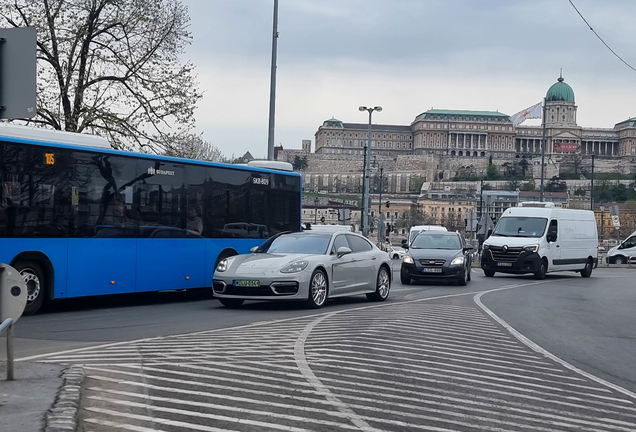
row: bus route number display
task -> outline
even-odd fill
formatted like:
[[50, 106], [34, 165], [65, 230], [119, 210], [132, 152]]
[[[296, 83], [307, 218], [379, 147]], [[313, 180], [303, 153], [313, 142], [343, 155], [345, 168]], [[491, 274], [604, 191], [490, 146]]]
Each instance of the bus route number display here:
[[45, 153], [45, 164], [48, 165], [54, 165], [55, 163], [55, 157], [54, 153]]
[[258, 185], [268, 186], [269, 184], [269, 178], [265, 178], [255, 177], [253, 179], [253, 184]]

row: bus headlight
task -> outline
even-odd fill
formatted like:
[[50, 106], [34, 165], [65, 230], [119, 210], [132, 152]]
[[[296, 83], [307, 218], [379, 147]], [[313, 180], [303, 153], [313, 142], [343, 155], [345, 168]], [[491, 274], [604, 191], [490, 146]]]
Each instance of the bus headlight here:
[[409, 264], [414, 264], [414, 260], [413, 259], [411, 256], [405, 255], [403, 258], [403, 262]]
[[538, 252], [539, 246], [539, 244], [533, 244], [529, 245], [525, 245], [523, 248], [524, 251], [529, 252]]
[[464, 262], [464, 257], [462, 256], [463, 257], [458, 257], [452, 260], [451, 265], [462, 265]]
[[223, 272], [227, 270], [229, 266], [229, 263], [227, 259], [222, 259], [217, 266], [216, 271], [221, 272]]

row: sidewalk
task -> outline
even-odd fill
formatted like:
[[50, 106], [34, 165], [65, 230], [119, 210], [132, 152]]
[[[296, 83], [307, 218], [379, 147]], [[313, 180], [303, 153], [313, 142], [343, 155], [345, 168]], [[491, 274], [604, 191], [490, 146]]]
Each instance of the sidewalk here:
[[[0, 432], [41, 432], [44, 427], [44, 420], [46, 412], [50, 409], [55, 400], [58, 390], [62, 383], [61, 372], [63, 367], [59, 365], [53, 365], [38, 363], [14, 362], [15, 381], [6, 381], [6, 353], [4, 347], [0, 351]], [[0, 344], [5, 345], [5, 338], [0, 338]]]

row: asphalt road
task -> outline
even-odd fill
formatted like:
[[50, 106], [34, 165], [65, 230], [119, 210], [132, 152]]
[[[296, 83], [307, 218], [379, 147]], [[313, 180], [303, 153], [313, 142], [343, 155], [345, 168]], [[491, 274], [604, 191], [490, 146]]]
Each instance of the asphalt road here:
[[41, 315], [21, 318], [16, 330], [18, 358], [50, 364], [85, 364], [88, 376], [82, 415], [83, 430], [411, 430], [636, 430], [636, 312], [636, 271], [628, 269], [597, 269], [589, 280], [573, 274], [549, 275], [543, 282], [527, 277], [485, 277], [477, 271], [468, 287], [393, 284], [390, 300], [380, 304], [368, 302], [364, 296], [331, 301], [320, 311], [309, 311], [297, 304], [248, 302], [239, 310], [228, 310], [202, 292], [161, 293], [153, 296], [123, 296], [62, 302]]

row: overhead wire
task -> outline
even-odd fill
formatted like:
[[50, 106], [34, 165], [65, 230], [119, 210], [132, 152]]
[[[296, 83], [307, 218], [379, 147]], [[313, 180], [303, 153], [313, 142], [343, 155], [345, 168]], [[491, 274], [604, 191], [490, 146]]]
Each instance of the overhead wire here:
[[574, 4], [572, 0], [568, 0], [569, 2], [581, 18], [589, 28], [604, 45], [622, 62], [632, 70], [636, 71], [636, 68], [633, 67], [628, 63], [611, 48], [601, 37], [592, 27], [589, 23], [577, 8]]

